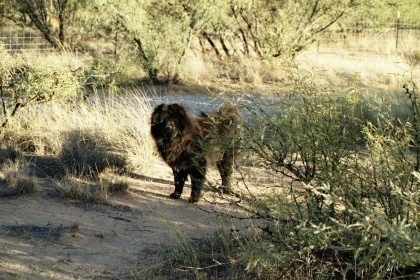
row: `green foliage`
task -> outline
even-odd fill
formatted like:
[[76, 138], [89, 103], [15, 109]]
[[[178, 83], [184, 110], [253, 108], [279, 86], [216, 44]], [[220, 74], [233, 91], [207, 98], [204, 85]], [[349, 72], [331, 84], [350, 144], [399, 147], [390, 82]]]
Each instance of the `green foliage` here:
[[420, 4], [418, 1], [406, 0], [401, 0], [397, 1], [393, 0], [370, 0], [364, 1], [365, 5], [350, 17], [343, 22], [343, 25], [352, 27], [356, 26], [375, 27], [389, 27], [395, 25], [397, 22], [398, 12], [400, 15], [400, 23], [408, 25], [420, 25], [420, 20], [418, 16], [420, 12]]
[[187, 50], [191, 48], [192, 41], [197, 38], [202, 29], [205, 29], [211, 22], [215, 22], [219, 14], [226, 10], [226, 5], [219, 1], [211, 0], [189, 1], [176, 1], [170, 0], [168, 1], [151, 1], [145, 6], [145, 10], [147, 17], [146, 27], [152, 31], [152, 40], [158, 40], [159, 43], [156, 45], [154, 57], [156, 57], [159, 71], [163, 73], [165, 79], [176, 81], [179, 75], [179, 69], [182, 65]]
[[[97, 1], [93, 5], [97, 11], [101, 11], [94, 22], [101, 22], [97, 27], [104, 28], [111, 34], [122, 34], [124, 40], [118, 45], [118, 49], [130, 52], [137, 51], [137, 58], [142, 68], [153, 82], [177, 82], [186, 56], [187, 52], [196, 52], [196, 46], [199, 41], [204, 53], [212, 48], [219, 58], [226, 57], [230, 58], [243, 56], [265, 58], [271, 58], [280, 56], [289, 57], [304, 49], [311, 43], [316, 40], [318, 35], [340, 20], [350, 11], [359, 7], [359, 3], [353, 0], [331, 1], [318, 1], [309, 3], [305, 1], [283, 1], [279, 3], [274, 1], [224, 1], [212, 0], [190, 1], [147, 1], [141, 2], [130, 0], [123, 1]], [[97, 30], [93, 31], [98, 34]]]
[[39, 62], [29, 59], [25, 56], [13, 55], [9, 54], [4, 48], [0, 47], [0, 96], [2, 104], [1, 113], [1, 120], [2, 126], [6, 125], [10, 118], [15, 116], [20, 109], [33, 104], [45, 102], [58, 98], [73, 98], [77, 96], [79, 87], [79, 83], [76, 77], [68, 67], [63, 67], [62, 63], [52, 58], [45, 58], [45, 61]]
[[295, 90], [277, 100], [272, 104], [267, 106], [257, 102], [248, 106], [257, 126], [252, 125], [247, 128], [251, 142], [250, 149], [261, 155], [268, 167], [285, 175], [309, 183], [316, 175], [328, 178], [329, 174], [335, 170], [343, 157], [346, 157], [354, 151], [361, 140], [361, 124], [357, 118], [362, 113], [358, 101], [360, 94], [351, 88], [341, 93], [337, 93], [325, 86], [317, 84], [298, 76], [305, 82], [297, 82]]
[[213, 16], [216, 11], [213, 5], [220, 6], [216, 1], [146, 1], [142, 3], [127, 0], [129, 1], [109, 1], [105, 3], [98, 1], [95, 5], [96, 9], [104, 15], [98, 19], [112, 32], [124, 34], [122, 44], [118, 45], [119, 50], [126, 50], [129, 52], [137, 51], [136, 57], [142, 68], [147, 74], [152, 82], [176, 82], [179, 74], [179, 69], [183, 62], [186, 53], [190, 48], [193, 41], [200, 30]]
[[89, 50], [99, 53], [104, 53], [103, 49], [112, 46], [115, 58], [119, 58], [121, 62], [134, 59], [152, 82], [178, 82], [183, 76], [182, 70], [186, 62], [185, 56], [200, 52], [214, 63], [214, 53], [221, 63], [226, 59], [231, 62], [243, 57], [256, 58], [266, 61], [278, 58], [291, 58], [319, 39], [322, 34], [333, 26], [341, 28], [358, 26], [389, 27], [389, 23], [395, 23], [397, 11], [401, 11], [401, 21], [410, 24], [419, 24], [418, 17], [420, 6], [412, 1], [347, 0], [297, 1], [234, 0], [224, 1], [219, 0], [181, 1], [168, 0], [162, 1], [149, 0], [145, 1], [132, 0], [88, 1], [83, 0], [53, 1], [13, 1], [0, 4], [0, 13], [4, 18], [21, 26], [38, 29], [50, 44], [58, 49]]
[[110, 89], [115, 91], [117, 88], [117, 80], [120, 73], [118, 67], [115, 63], [108, 59], [96, 57], [91, 60], [93, 61], [88, 62], [83, 74], [84, 80], [84, 85], [90, 89], [94, 89], [103, 88]]
[[350, 90], [346, 95], [334, 94], [327, 88], [308, 86], [308, 82], [299, 82], [293, 97], [285, 98], [294, 102], [280, 101], [269, 108], [259, 106], [257, 115], [263, 112], [263, 116], [258, 122], [262, 129], [248, 128], [251, 149], [261, 156], [263, 162], [268, 162], [271, 169], [278, 173], [292, 178], [290, 188], [284, 189], [281, 195], [271, 196], [255, 205], [255, 211], [268, 219], [268, 225], [262, 229], [269, 235], [263, 234], [259, 242], [249, 244], [243, 256], [252, 270], [265, 279], [284, 277], [325, 279], [336, 278], [360, 278], [365, 279], [392, 278], [401, 276], [414, 277], [420, 256], [418, 245], [420, 240], [419, 227], [420, 185], [419, 174], [416, 170], [416, 156], [410, 148], [413, 142], [413, 124], [408, 121], [395, 121], [391, 114], [383, 110], [376, 110], [376, 123], [367, 122], [360, 110], [360, 95]]
[[359, 5], [358, 1], [350, 0], [333, 1], [327, 0], [322, 1], [253, 1], [252, 4], [248, 1], [231, 1], [231, 8], [232, 16], [236, 19], [236, 24], [231, 31], [238, 32], [237, 36], [239, 36], [241, 31], [243, 37], [244, 49], [247, 53], [251, 49], [258, 55], [266, 58], [282, 56], [290, 56], [304, 49], [310, 44], [316, 40], [318, 35], [327, 29], [333, 24], [341, 20], [350, 11], [356, 9]]

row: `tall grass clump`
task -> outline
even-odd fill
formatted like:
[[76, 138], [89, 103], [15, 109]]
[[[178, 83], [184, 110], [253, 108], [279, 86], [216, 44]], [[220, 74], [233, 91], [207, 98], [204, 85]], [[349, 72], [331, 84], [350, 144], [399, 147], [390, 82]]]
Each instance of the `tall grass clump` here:
[[114, 194], [123, 193], [128, 189], [129, 185], [125, 180], [109, 180], [103, 175], [94, 181], [79, 177], [69, 175], [61, 180], [57, 181], [54, 185], [54, 190], [58, 196], [62, 198], [81, 201], [86, 203], [103, 204], [108, 202], [110, 195]]
[[[358, 90], [347, 90], [343, 94], [313, 83], [308, 79], [299, 78], [291, 95], [269, 104], [251, 102], [247, 106], [256, 123], [247, 125], [249, 147], [269, 169], [275, 172], [283, 184], [274, 187], [282, 188], [283, 192], [264, 197], [255, 202], [253, 211], [268, 221], [257, 241], [247, 243], [241, 254], [249, 269], [257, 274], [259, 278], [270, 279], [288, 278], [301, 279], [326, 279], [337, 278], [378, 279], [402, 277], [418, 277], [419, 245], [420, 240], [419, 227], [420, 186], [419, 173], [416, 166], [417, 150], [412, 148], [415, 141], [415, 129], [418, 125], [415, 115], [404, 120], [397, 119], [387, 110], [375, 108], [374, 103], [370, 104], [369, 113], [375, 112], [375, 122], [368, 121], [373, 117], [366, 117], [362, 96]], [[418, 88], [412, 87], [409, 94], [418, 96]], [[403, 110], [409, 117], [410, 111], [407, 105]]]
[[112, 94], [91, 96], [86, 100], [69, 101], [65, 100], [57, 100], [32, 106], [21, 112], [4, 130], [4, 135], [25, 153], [30, 153], [41, 160], [34, 161], [35, 169], [43, 168], [42, 163], [42, 158], [51, 159], [49, 164], [59, 164], [59, 168], [48, 167], [53, 170], [60, 173], [47, 175], [56, 177], [56, 189], [59, 196], [88, 202], [101, 203], [107, 201], [109, 194], [122, 191], [128, 188], [128, 184], [124, 181], [108, 182], [107, 178], [121, 173], [138, 171], [148, 167], [154, 161], [153, 144], [149, 135], [149, 117], [151, 109], [149, 104], [140, 91], [134, 91], [124, 96], [116, 96]]
[[81, 176], [88, 176], [95, 177], [109, 167], [116, 167], [120, 172], [124, 171], [126, 164], [126, 160], [123, 154], [118, 152], [118, 147], [114, 147], [113, 143], [106, 139], [102, 131], [78, 130], [73, 130], [65, 133], [63, 137], [62, 149], [58, 157], [65, 167], [67, 167], [69, 173]]
[[38, 187], [38, 183], [37, 179], [33, 177], [28, 175], [26, 171], [28, 166], [27, 162], [23, 159], [22, 154], [18, 151], [10, 147], [5, 148], [0, 150], [0, 197], [12, 197], [35, 193]]
[[142, 91], [136, 90], [124, 96], [103, 96], [97, 95], [85, 100], [70, 102], [63, 100], [52, 101], [47, 104], [38, 104], [29, 108], [21, 113], [15, 121], [5, 128], [7, 139], [14, 140], [14, 144], [24, 150], [28, 150], [40, 155], [54, 155], [62, 159], [63, 163], [66, 163], [69, 170], [74, 170], [78, 174], [85, 174], [88, 170], [103, 169], [109, 166], [113, 166], [122, 170], [142, 168], [153, 160], [153, 144], [149, 136], [149, 117], [151, 109], [149, 104], [143, 96]]

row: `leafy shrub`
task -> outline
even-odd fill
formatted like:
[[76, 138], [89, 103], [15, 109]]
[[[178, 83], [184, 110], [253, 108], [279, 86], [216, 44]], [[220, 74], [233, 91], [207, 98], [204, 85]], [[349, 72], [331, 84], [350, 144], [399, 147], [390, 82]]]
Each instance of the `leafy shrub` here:
[[309, 182], [316, 176], [328, 177], [341, 163], [341, 159], [350, 155], [362, 141], [362, 126], [359, 116], [363, 114], [358, 101], [360, 97], [360, 93], [352, 89], [341, 93], [337, 93], [327, 87], [307, 81], [302, 83], [296, 83], [296, 89], [287, 95], [271, 101], [259, 101], [252, 98], [250, 103], [245, 104], [252, 119], [252, 123], [245, 127], [248, 134], [245, 138], [250, 139], [248, 148], [260, 156], [267, 168], [274, 170], [286, 176], [300, 181]]
[[375, 123], [369, 122], [364, 113], [361, 96], [355, 91], [348, 91], [343, 95], [301, 80], [292, 94], [268, 105], [254, 104], [249, 110], [258, 120], [256, 125], [247, 126], [250, 149], [260, 156], [262, 162], [279, 175], [291, 178], [289, 188], [284, 188], [281, 195], [272, 195], [255, 204], [255, 212], [267, 219], [268, 223], [258, 241], [246, 244], [243, 256], [249, 268], [265, 279], [291, 278], [314, 279], [346, 278], [375, 279], [418, 276], [419, 244], [420, 238], [418, 221], [420, 201], [419, 174], [416, 168], [416, 153], [410, 148], [414, 142], [413, 118], [396, 121], [390, 112], [370, 106], [370, 113], [375, 112]]
[[15, 116], [18, 110], [32, 104], [37, 103], [46, 102], [56, 98], [72, 98], [76, 97], [78, 93], [79, 85], [77, 78], [72, 72], [69, 66], [65, 66], [62, 61], [58, 60], [51, 56], [45, 57], [41, 60], [32, 57], [28, 57], [21, 55], [10, 55], [4, 48], [0, 46], [0, 96], [2, 105], [1, 116], [2, 127], [6, 125], [10, 118]]
[[112, 60], [103, 58], [96, 57], [91, 60], [85, 68], [83, 74], [84, 82], [83, 84], [89, 89], [93, 89], [102, 88], [115, 90], [117, 89], [116, 84], [118, 76], [120, 72], [118, 68]]

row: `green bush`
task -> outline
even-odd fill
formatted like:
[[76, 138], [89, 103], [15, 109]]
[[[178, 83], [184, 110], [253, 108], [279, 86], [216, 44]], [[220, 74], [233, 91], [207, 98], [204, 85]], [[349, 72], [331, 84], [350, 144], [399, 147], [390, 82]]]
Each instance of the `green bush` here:
[[80, 86], [77, 78], [73, 73], [68, 65], [64, 65], [63, 61], [59, 58], [53, 56], [53, 55], [40, 58], [35, 56], [26, 56], [17, 54], [13, 55], [9, 53], [0, 45], [0, 80], [1, 122], [3, 126], [6, 125], [10, 118], [14, 117], [20, 109], [36, 103], [47, 102], [53, 99], [62, 98], [72, 99], [77, 96]]
[[253, 120], [250, 125], [244, 126], [247, 134], [245, 139], [250, 139], [248, 148], [260, 156], [264, 164], [270, 169], [297, 180], [306, 182], [310, 182], [315, 176], [328, 178], [341, 163], [341, 159], [352, 154], [363, 141], [362, 126], [360, 116], [364, 114], [359, 102], [361, 94], [353, 89], [347, 90], [342, 93], [338, 93], [326, 87], [308, 81], [304, 83], [296, 82], [296, 88], [292, 92], [273, 101], [269, 104], [265, 101], [253, 101], [246, 106]]
[[88, 61], [87, 66], [84, 70], [83, 75], [84, 83], [83, 81], [84, 86], [91, 90], [99, 88], [111, 89], [116, 90], [117, 88], [117, 79], [120, 74], [120, 72], [116, 64], [112, 60], [98, 57], [94, 57], [89, 63]]
[[[346, 278], [375, 279], [418, 276], [418, 263], [420, 256], [418, 245], [420, 241], [419, 227], [420, 185], [419, 174], [416, 168], [416, 152], [411, 149], [414, 142], [413, 119], [395, 120], [392, 114], [383, 109], [375, 108], [375, 103], [370, 104], [368, 117], [362, 95], [352, 89], [344, 94], [333, 92], [328, 88], [301, 81], [297, 82], [296, 90], [285, 98], [281, 98], [269, 106], [255, 103], [248, 107], [257, 119], [258, 126], [249, 125], [247, 129], [250, 149], [260, 156], [261, 161], [281, 177], [290, 177], [290, 187], [282, 185], [282, 195], [272, 195], [255, 203], [254, 212], [267, 219], [267, 226], [257, 242], [248, 243], [242, 255], [249, 268], [262, 278], [267, 279], [289, 278], [314, 279]], [[409, 107], [404, 107], [406, 115], [410, 115]], [[372, 117], [376, 123], [369, 122]]]

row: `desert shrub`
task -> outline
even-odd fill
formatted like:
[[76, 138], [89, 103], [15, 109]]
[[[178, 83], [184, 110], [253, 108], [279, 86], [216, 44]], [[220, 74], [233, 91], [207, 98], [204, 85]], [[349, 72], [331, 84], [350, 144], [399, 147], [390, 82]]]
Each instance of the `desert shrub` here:
[[382, 92], [375, 92], [370, 90], [363, 92], [360, 96], [360, 100], [358, 101], [358, 105], [361, 113], [359, 117], [364, 124], [369, 123], [376, 125], [380, 125], [381, 118], [377, 118], [384, 112], [387, 116], [387, 121], [391, 122], [396, 125], [400, 122], [412, 121], [412, 115], [409, 108], [410, 107], [407, 101], [407, 99], [403, 92], [390, 92], [386, 91]]
[[252, 97], [244, 105], [247, 109], [247, 113], [250, 117], [249, 125], [245, 125], [246, 134], [245, 138], [250, 140], [247, 148], [259, 155], [267, 168], [274, 170], [286, 176], [300, 181], [309, 182], [316, 176], [328, 177], [341, 163], [341, 158], [351, 155], [362, 141], [362, 124], [359, 117], [363, 114], [359, 103], [360, 93], [353, 89], [346, 90], [342, 93], [338, 93], [327, 87], [308, 80], [304, 82], [296, 82], [295, 89], [286, 95], [276, 99], [264, 100], [259, 100]]
[[117, 66], [115, 62], [109, 59], [99, 57], [95, 57], [87, 62], [83, 74], [84, 86], [90, 89], [109, 89], [114, 91], [117, 90], [117, 81], [118, 77], [121, 73]]
[[1, 115], [2, 126], [6, 125], [10, 118], [14, 117], [20, 109], [32, 104], [46, 102], [58, 98], [73, 98], [78, 95], [79, 83], [77, 77], [72, 73], [70, 65], [66, 65], [64, 61], [58, 59], [52, 55], [44, 57], [40, 60], [36, 56], [22, 55], [10, 55], [4, 48], [0, 46], [0, 89], [2, 106]]
[[[369, 111], [376, 114], [367, 118], [364, 113], [361, 95], [354, 91], [347, 91], [345, 95], [300, 80], [291, 96], [268, 105], [259, 104], [250, 110], [255, 116], [257, 126], [250, 124], [247, 128], [250, 149], [260, 156], [262, 162], [281, 177], [288, 177], [290, 185], [279, 185], [284, 191], [280, 194], [273, 194], [255, 203], [255, 212], [268, 221], [258, 242], [250, 242], [244, 246], [243, 259], [260, 278], [269, 279], [287, 278], [316, 279], [344, 278], [377, 279], [400, 277], [415, 277], [418, 273], [419, 252], [416, 247], [420, 239], [418, 218], [419, 212], [420, 184], [415, 152], [411, 149], [414, 139], [412, 118], [398, 120], [383, 106], [379, 109], [372, 103]], [[372, 116], [376, 123], [368, 121]]]

